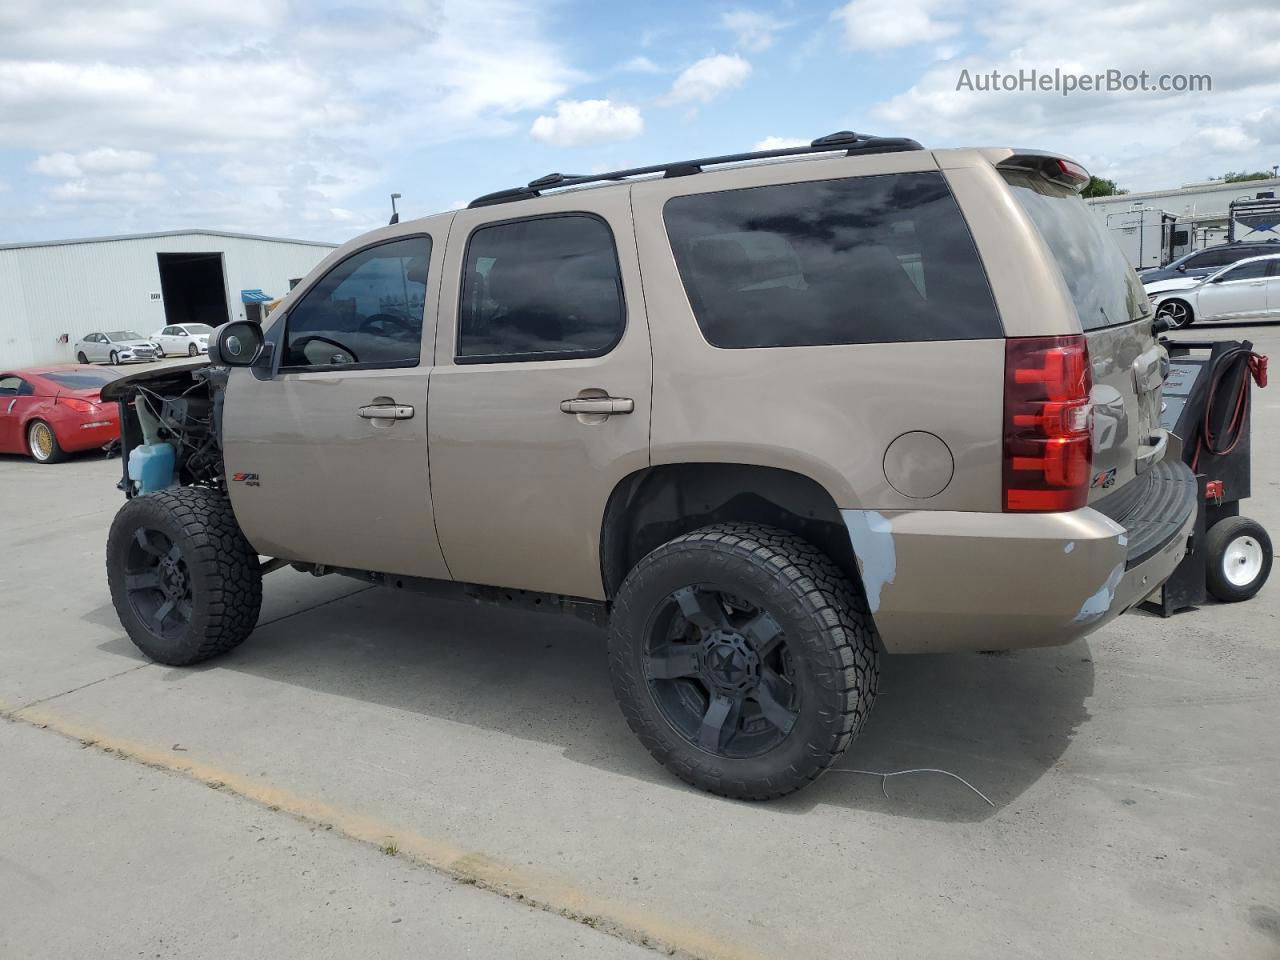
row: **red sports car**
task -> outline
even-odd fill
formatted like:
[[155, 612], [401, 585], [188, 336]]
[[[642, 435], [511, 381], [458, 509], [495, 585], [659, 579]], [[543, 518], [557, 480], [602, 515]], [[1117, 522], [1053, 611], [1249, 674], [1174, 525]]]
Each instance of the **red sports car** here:
[[85, 365], [64, 365], [52, 367], [0, 372], [0, 453], [28, 454], [39, 463], [53, 463], [63, 459], [67, 453], [104, 447], [119, 437], [118, 407], [114, 402], [101, 402], [101, 387], [123, 374], [115, 370]]

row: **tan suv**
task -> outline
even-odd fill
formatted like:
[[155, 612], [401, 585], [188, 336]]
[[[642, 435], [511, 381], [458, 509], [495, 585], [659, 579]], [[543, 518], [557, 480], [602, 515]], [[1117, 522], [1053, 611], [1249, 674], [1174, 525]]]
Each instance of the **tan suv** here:
[[1066, 643], [1099, 627], [1157, 589], [1189, 548], [1196, 484], [1157, 422], [1167, 358], [1153, 336], [1149, 301], [1104, 228], [1076, 195], [1088, 174], [1061, 156], [1006, 149], [923, 150], [917, 143], [843, 133], [801, 147], [578, 177], [552, 175], [451, 212], [377, 229], [331, 253], [264, 323], [225, 324], [208, 358], [124, 378], [103, 392], [122, 401], [127, 500], [110, 530], [107, 558], [113, 601], [129, 636], [154, 660], [185, 665], [231, 649], [248, 636], [258, 616], [262, 574], [284, 565], [387, 585], [575, 613], [608, 625], [613, 682], [629, 723], [658, 761], [697, 787], [740, 798], [778, 797], [815, 779], [847, 748], [873, 705], [880, 654], [985, 650]]

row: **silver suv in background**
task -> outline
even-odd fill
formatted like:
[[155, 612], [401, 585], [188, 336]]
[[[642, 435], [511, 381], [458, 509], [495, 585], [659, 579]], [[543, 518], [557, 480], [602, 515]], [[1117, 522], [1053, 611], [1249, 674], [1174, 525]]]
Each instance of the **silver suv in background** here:
[[1077, 194], [1089, 175], [1066, 157], [1014, 149], [925, 150], [913, 141], [838, 133], [802, 148], [709, 158], [581, 177], [551, 176], [476, 199], [468, 208], [382, 228], [338, 248], [272, 312], [266, 327], [235, 321], [216, 333], [209, 358], [123, 379], [105, 392], [121, 401], [126, 497], [107, 541], [107, 568], [114, 605], [130, 637], [154, 660], [192, 664], [242, 643], [258, 618], [262, 574], [284, 564], [387, 586], [573, 613], [607, 624], [613, 684], [628, 723], [659, 762], [695, 786], [742, 799], [780, 796], [810, 783], [843, 753], [872, 709], [883, 654], [984, 650], [1065, 643], [1098, 628], [1158, 588], [1185, 554], [1195, 515], [1196, 483], [1158, 423], [1166, 356], [1152, 333], [1152, 308], [1122, 254]]

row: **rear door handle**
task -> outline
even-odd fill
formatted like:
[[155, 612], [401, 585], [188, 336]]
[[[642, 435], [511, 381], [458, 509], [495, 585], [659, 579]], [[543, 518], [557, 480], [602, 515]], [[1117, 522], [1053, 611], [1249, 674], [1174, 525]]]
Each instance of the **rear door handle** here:
[[574, 415], [585, 414], [597, 414], [606, 415], [629, 414], [634, 411], [634, 401], [630, 398], [608, 397], [579, 397], [563, 400], [560, 404], [560, 410], [565, 413]]
[[414, 415], [414, 407], [409, 405], [393, 404], [371, 404], [359, 408], [358, 415], [366, 419], [392, 419], [396, 420], [411, 419]]

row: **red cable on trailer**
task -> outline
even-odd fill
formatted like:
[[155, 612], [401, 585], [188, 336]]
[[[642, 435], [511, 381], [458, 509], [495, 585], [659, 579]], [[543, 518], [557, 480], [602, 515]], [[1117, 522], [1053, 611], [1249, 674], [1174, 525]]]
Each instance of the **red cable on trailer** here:
[[[1222, 456], [1232, 453], [1242, 438], [1250, 404], [1250, 376], [1261, 389], [1267, 385], [1267, 357], [1241, 346], [1224, 353], [1214, 365], [1215, 371], [1210, 381], [1198, 445], [1191, 464], [1192, 470], [1196, 470], [1201, 453], [1206, 451], [1213, 456]], [[1228, 375], [1238, 375], [1238, 380], [1231, 415], [1220, 437], [1215, 434], [1212, 425], [1215, 399], [1220, 385]], [[1246, 365], [1244, 372], [1238, 369], [1242, 362]]]

